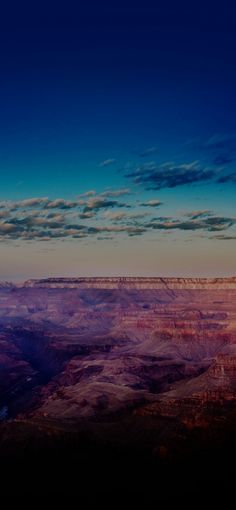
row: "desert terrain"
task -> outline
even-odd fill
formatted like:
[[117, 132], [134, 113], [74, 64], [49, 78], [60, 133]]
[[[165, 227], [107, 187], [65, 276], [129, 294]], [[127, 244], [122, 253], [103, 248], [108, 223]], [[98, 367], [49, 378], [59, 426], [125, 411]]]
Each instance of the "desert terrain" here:
[[[90, 478], [101, 493], [105, 486], [117, 491], [117, 485], [135, 495], [139, 494], [148, 502], [153, 496], [153, 487], [157, 482], [159, 497], [167, 497], [166, 479], [179, 480], [183, 475], [188, 481], [188, 488], [197, 494], [201, 487], [217, 482], [220, 474], [219, 463], [224, 464], [224, 485], [231, 484], [232, 476], [229, 458], [235, 454], [234, 430], [236, 425], [236, 277], [216, 279], [147, 278], [52, 278], [28, 281], [17, 285], [4, 282], [0, 283], [0, 451], [4, 464], [4, 474], [14, 473], [17, 481], [22, 462], [29, 477], [45, 462], [43, 485], [52, 490], [56, 479], [60, 488], [73, 486], [78, 470], [82, 485]], [[105, 460], [106, 468], [102, 475], [99, 469], [101, 459]], [[127, 481], [127, 473], [132, 471], [132, 482]]]

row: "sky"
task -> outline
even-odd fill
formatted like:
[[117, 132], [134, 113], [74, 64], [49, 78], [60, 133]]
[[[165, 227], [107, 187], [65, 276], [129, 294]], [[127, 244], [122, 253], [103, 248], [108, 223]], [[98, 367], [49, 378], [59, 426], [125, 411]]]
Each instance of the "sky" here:
[[231, 3], [192, 2], [130, 2], [121, 2], [28, 2], [12, 2], [2, 7], [0, 26], [0, 279], [18, 281], [33, 277], [64, 276], [224, 276], [236, 274], [236, 212], [235, 203], [236, 181], [236, 147], [235, 104], [236, 74], [235, 60], [236, 40], [235, 20], [236, 9]]

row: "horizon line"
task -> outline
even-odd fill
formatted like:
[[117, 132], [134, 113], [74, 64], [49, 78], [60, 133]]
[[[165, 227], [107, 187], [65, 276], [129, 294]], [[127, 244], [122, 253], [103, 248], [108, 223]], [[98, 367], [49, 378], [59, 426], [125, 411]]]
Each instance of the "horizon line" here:
[[78, 280], [82, 281], [91, 280], [111, 280], [115, 281], [140, 280], [215, 280], [236, 279], [236, 274], [230, 274], [232, 275], [216, 276], [159, 276], [138, 276], [130, 275], [126, 276], [122, 275], [116, 276], [51, 276], [35, 277], [31, 277], [24, 279], [12, 279], [0, 278], [0, 283], [7, 283], [17, 285], [23, 284], [32, 281], [32, 282], [39, 281], [55, 281], [59, 280], [61, 281]]

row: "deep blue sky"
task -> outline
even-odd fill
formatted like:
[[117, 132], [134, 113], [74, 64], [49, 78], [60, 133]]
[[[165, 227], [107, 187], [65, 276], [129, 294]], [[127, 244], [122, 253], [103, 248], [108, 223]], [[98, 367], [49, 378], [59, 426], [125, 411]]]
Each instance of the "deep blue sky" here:
[[[58, 246], [64, 253], [56, 272], [69, 273], [79, 272], [74, 261], [83, 253], [79, 271], [100, 274], [106, 269], [99, 261], [109, 252], [110, 273], [129, 273], [133, 270], [131, 262], [142, 242], [143, 254], [134, 272], [142, 274], [150, 273], [215, 274], [231, 273], [236, 270], [233, 253], [236, 235], [234, 227], [236, 174], [235, 169], [236, 141], [235, 112], [236, 69], [235, 65], [236, 33], [235, 27], [236, 11], [232, 4], [213, 5], [209, 2], [133, 2], [78, 2], [52, 4], [14, 3], [1, 8], [0, 31], [0, 148], [1, 198], [3, 202], [2, 231], [3, 276], [16, 278], [52, 272], [50, 257], [54, 257]], [[121, 211], [119, 204], [104, 204], [100, 207], [88, 206], [96, 214], [84, 220], [91, 232], [85, 231], [83, 239], [63, 234], [62, 227], [78, 222], [79, 209], [73, 208], [74, 216], [61, 218], [59, 227], [44, 224], [39, 236], [31, 217], [45, 218], [48, 211], [27, 207], [19, 202], [34, 197], [46, 197], [50, 199], [78, 200], [78, 195], [93, 189], [100, 195], [107, 189], [129, 188], [131, 195], [124, 195], [127, 216], [113, 221], [111, 214]], [[200, 225], [182, 223], [187, 218], [196, 223], [197, 218], [186, 216], [192, 211], [201, 211], [200, 219], [214, 217], [215, 231], [209, 221]], [[35, 265], [28, 269], [23, 261], [31, 258], [43, 235], [40, 250], [44, 250], [42, 264], [36, 257]], [[125, 231], [125, 226], [142, 228], [145, 222], [144, 233]], [[178, 246], [176, 257], [165, 264], [167, 254]], [[139, 205], [150, 200], [164, 202], [156, 207]], [[134, 220], [130, 215], [143, 213], [144, 207], [147, 215]], [[114, 233], [101, 229], [110, 225], [115, 227]], [[92, 228], [100, 226], [102, 238]], [[59, 215], [63, 212], [60, 206], [53, 208]], [[101, 255], [92, 258], [91, 251]], [[11, 209], [18, 200], [17, 210]], [[180, 261], [190, 261], [188, 267]], [[193, 257], [198, 250], [203, 254]], [[91, 257], [90, 263], [84, 264]]]

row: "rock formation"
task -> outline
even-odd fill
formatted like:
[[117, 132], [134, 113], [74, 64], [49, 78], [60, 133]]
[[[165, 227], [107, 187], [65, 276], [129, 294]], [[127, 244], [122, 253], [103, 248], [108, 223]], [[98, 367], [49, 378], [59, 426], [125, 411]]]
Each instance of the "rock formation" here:
[[[234, 354], [230, 353], [236, 344], [236, 277], [215, 279], [147, 278], [50, 278], [43, 280], [32, 280], [20, 285], [2, 285], [0, 289], [0, 360], [2, 369], [0, 381], [0, 408], [7, 406], [9, 417], [20, 415], [60, 418], [97, 417], [142, 408], [139, 412], [144, 414], [156, 408], [160, 414], [162, 409], [171, 406], [175, 408], [174, 400], [186, 403], [189, 398], [202, 402], [235, 400]], [[178, 380], [176, 391], [169, 388]], [[32, 398], [28, 398], [31, 390]]]
[[161, 491], [165, 502], [171, 486], [174, 495], [180, 487], [193, 487], [193, 494], [209, 479], [222, 488], [222, 467], [226, 482], [230, 456], [235, 459], [236, 395], [236, 278], [217, 279], [137, 278], [51, 278], [14, 285], [0, 284], [0, 451], [2, 467], [1, 480], [5, 477], [15, 485], [20, 478], [20, 486], [35, 487], [34, 494], [39, 492], [38, 481], [47, 478], [49, 487], [66, 487], [67, 498], [73, 486], [78, 497], [78, 480], [81, 480], [80, 495], [87, 488], [86, 497], [92, 488], [107, 490], [108, 485], [115, 494], [133, 478], [133, 491], [143, 487], [146, 501], [153, 488], [159, 504]]

